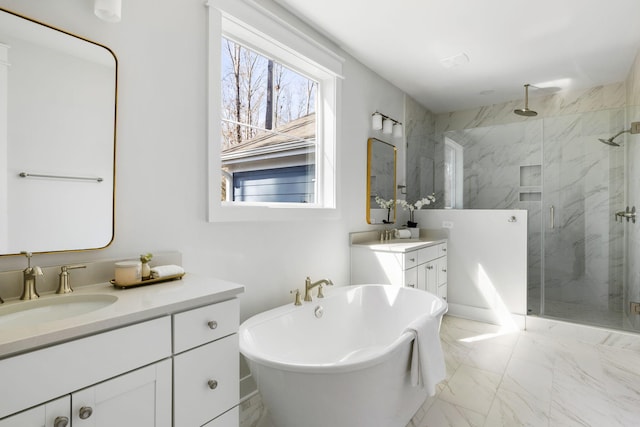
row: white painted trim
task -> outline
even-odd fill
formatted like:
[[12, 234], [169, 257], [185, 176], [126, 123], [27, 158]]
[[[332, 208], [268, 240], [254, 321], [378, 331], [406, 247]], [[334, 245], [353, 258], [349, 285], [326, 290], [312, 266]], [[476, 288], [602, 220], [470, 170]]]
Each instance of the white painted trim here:
[[[470, 306], [452, 303], [448, 303], [449, 310], [446, 314], [456, 317], [498, 325], [505, 326], [512, 326], [510, 325], [503, 325], [500, 319], [491, 309], [487, 308], [474, 307]], [[525, 329], [526, 320], [526, 316], [518, 314], [511, 313], [511, 318], [518, 329], [523, 330]]]
[[[209, 222], [327, 220], [338, 220], [341, 214], [337, 207], [337, 143], [340, 108], [340, 97], [342, 62], [313, 45], [242, 1], [232, 0], [208, 0], [209, 9], [208, 108], [208, 176], [207, 189], [208, 211], [207, 215]], [[265, 40], [273, 41], [269, 48], [275, 46], [276, 55], [286, 59], [284, 64], [296, 66], [311, 78], [319, 82], [317, 115], [318, 125], [317, 133], [318, 151], [316, 158], [316, 181], [324, 184], [316, 189], [316, 203], [312, 204], [254, 204], [222, 202], [216, 196], [222, 183], [221, 171], [221, 160], [218, 141], [221, 134], [219, 95], [221, 91], [220, 64], [222, 36], [229, 32], [260, 52], [260, 46], [265, 46]]]

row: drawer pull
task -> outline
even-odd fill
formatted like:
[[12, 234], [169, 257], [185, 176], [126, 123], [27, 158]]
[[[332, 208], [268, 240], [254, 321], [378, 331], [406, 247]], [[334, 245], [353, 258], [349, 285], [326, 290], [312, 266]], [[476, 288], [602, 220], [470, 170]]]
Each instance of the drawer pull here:
[[414, 262], [417, 260], [414, 258], [410, 258], [409, 260], [410, 262]]
[[60, 417], [56, 417], [54, 421], [54, 427], [67, 427], [69, 422], [69, 418], [64, 416], [58, 416]]
[[218, 382], [215, 380], [209, 380], [207, 384], [208, 384], [208, 386], [211, 390], [215, 390], [218, 386]]
[[425, 267], [429, 270], [432, 270], [433, 268], [433, 266], [432, 265], [428, 265]]
[[442, 248], [442, 251], [445, 252], [447, 251], [447, 248]]
[[210, 329], [214, 330], [218, 327], [218, 323], [215, 321], [209, 321], [207, 324]]
[[85, 420], [83, 419], [88, 419], [92, 414], [93, 413], [93, 409], [90, 407], [84, 406], [80, 408], [79, 413], [79, 418]]
[[443, 267], [442, 272], [446, 272], [445, 273], [448, 271], [446, 270], [448, 269], [444, 268]]
[[408, 287], [415, 288], [415, 284], [411, 283], [410, 284], [409, 282]]

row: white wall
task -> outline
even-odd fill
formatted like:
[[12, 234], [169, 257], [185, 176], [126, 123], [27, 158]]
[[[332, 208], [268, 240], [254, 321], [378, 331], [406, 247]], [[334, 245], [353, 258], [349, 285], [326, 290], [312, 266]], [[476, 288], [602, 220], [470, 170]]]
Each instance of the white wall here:
[[447, 282], [449, 313], [459, 316], [503, 325], [523, 327], [527, 310], [526, 299], [527, 243], [527, 210], [441, 210], [427, 209], [415, 212], [416, 220], [421, 228], [437, 229], [442, 227], [444, 221], [450, 222], [452, 226], [449, 230], [447, 253]]
[[[208, 274], [244, 284], [247, 290], [241, 298], [241, 315], [243, 319], [255, 313], [286, 302], [290, 299], [289, 290], [302, 286], [307, 275], [316, 278], [329, 277], [337, 284], [346, 284], [349, 277], [348, 231], [371, 229], [365, 222], [366, 142], [368, 137], [378, 135], [370, 130], [370, 115], [377, 109], [392, 117], [402, 118], [404, 99], [403, 93], [345, 54], [344, 75], [338, 145], [338, 199], [341, 215], [338, 220], [326, 221], [275, 223], [207, 223], [206, 218], [206, 119], [207, 11], [203, 0], [140, 0], [123, 2], [121, 24], [107, 24], [93, 16], [93, 2], [85, 0], [58, 0], [51, 2], [36, 0], [0, 0], [0, 6], [61, 28], [110, 47], [119, 59], [118, 86], [116, 232], [114, 243], [106, 250], [78, 253], [34, 256], [34, 263], [44, 265], [78, 262], [109, 257], [127, 257], [150, 251], [177, 250], [182, 252], [187, 272]], [[25, 260], [18, 257], [0, 258], [0, 271], [24, 268]]]

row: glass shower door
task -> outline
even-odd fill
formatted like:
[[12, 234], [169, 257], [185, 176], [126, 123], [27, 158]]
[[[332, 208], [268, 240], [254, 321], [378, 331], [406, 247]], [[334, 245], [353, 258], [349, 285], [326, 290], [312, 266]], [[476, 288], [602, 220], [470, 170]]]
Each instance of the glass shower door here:
[[543, 282], [541, 315], [585, 323], [622, 328], [622, 303], [623, 227], [614, 221], [616, 211], [624, 208], [624, 148], [601, 144], [597, 139], [615, 134], [624, 126], [624, 109], [617, 109], [548, 118], [544, 118], [543, 159], [543, 192], [542, 215], [543, 253], [542, 278]]

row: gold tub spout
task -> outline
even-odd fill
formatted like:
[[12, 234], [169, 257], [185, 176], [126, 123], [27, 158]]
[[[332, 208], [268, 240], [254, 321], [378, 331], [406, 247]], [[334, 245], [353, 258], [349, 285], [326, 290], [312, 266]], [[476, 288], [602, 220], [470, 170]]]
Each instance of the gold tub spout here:
[[308, 276], [305, 281], [305, 290], [304, 301], [312, 301], [311, 293], [310, 292], [313, 288], [317, 286], [319, 287], [318, 292], [318, 297], [323, 298], [324, 296], [322, 292], [322, 284], [333, 285], [332, 281], [328, 279], [323, 279], [316, 282], [312, 283]]

